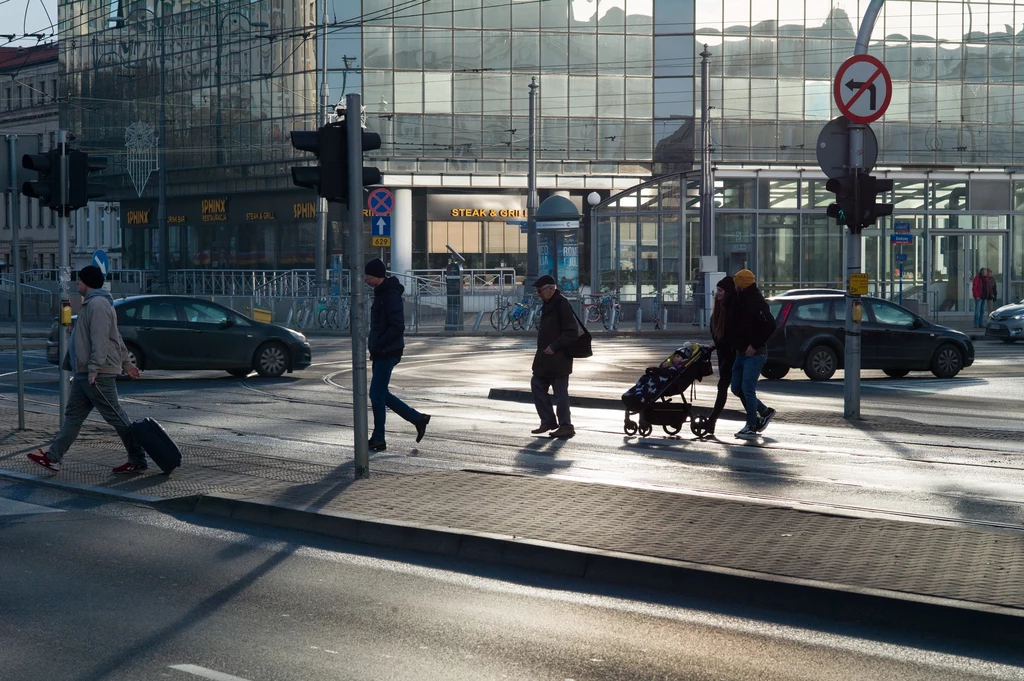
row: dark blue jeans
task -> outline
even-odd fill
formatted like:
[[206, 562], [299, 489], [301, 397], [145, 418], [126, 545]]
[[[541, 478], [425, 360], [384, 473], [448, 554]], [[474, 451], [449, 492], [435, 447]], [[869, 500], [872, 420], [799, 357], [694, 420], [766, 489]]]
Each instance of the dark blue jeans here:
[[975, 299], [975, 308], [974, 323], [975, 327], [983, 327], [987, 324], [986, 314], [988, 301], [981, 299]]
[[752, 429], [756, 428], [758, 415], [767, 413], [768, 408], [756, 397], [756, 384], [759, 379], [761, 370], [766, 362], [766, 354], [757, 354], [749, 356], [742, 352], [738, 352], [734, 363], [731, 388], [733, 393], [741, 399], [745, 408], [747, 417], [747, 426]]
[[369, 390], [369, 394], [374, 420], [374, 427], [370, 439], [374, 441], [385, 441], [385, 426], [387, 409], [389, 408], [406, 421], [415, 424], [419, 422], [422, 417], [421, 413], [407, 405], [389, 392], [389, 384], [393, 370], [402, 361], [399, 357], [376, 360], [372, 361], [372, 376]]

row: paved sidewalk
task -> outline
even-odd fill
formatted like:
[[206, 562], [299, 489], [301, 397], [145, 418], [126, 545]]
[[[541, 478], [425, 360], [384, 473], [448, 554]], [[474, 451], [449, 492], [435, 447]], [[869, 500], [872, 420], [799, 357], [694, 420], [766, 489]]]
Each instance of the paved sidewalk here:
[[[102, 422], [88, 422], [59, 475], [49, 475], [24, 457], [53, 433], [54, 417], [28, 412], [25, 431], [0, 428], [0, 478], [58, 486], [165, 506], [321, 533], [362, 542], [550, 571], [585, 578], [641, 585], [751, 603], [791, 607], [861, 620], [870, 619], [1018, 639], [1024, 629], [1024, 532], [979, 529], [885, 519], [848, 517], [725, 499], [540, 477], [434, 470], [412, 473], [371, 461], [371, 478], [354, 481], [350, 453], [341, 451], [337, 467], [181, 442], [185, 463], [171, 475], [113, 476], [109, 469], [125, 460], [120, 443]], [[13, 425], [17, 411], [0, 405], [0, 422]]]

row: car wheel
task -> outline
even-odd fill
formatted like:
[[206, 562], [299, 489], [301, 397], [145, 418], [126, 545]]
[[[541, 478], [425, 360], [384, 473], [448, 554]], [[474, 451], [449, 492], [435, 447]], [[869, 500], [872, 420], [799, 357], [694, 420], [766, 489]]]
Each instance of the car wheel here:
[[943, 378], [951, 378], [957, 375], [962, 368], [963, 364], [962, 356], [958, 348], [950, 344], [944, 344], [937, 349], [932, 361], [932, 372], [936, 377]]
[[288, 353], [287, 349], [283, 344], [271, 341], [264, 344], [257, 349], [254, 365], [256, 370], [260, 376], [274, 378], [281, 376], [287, 368], [288, 358]]
[[809, 379], [822, 381], [828, 380], [832, 377], [837, 369], [837, 357], [834, 351], [829, 347], [825, 345], [820, 345], [811, 349], [807, 357], [804, 370]]
[[140, 370], [143, 370], [143, 356], [140, 350], [134, 345], [130, 343], [126, 343], [125, 345], [128, 352], [128, 359], [130, 363]]
[[909, 373], [909, 369], [883, 369], [883, 373], [892, 378], [901, 378], [905, 376]]
[[1012, 344], [1016, 343], [1017, 339], [1013, 338], [1003, 338], [1002, 341], [1003, 342], [1007, 344]]
[[768, 380], [778, 380], [784, 378], [789, 373], [790, 369], [788, 366], [775, 362], [765, 364], [761, 371], [761, 375]]
[[238, 378], [243, 378], [247, 376], [251, 373], [252, 369], [250, 368], [246, 368], [242, 369], [229, 369], [228, 372], [231, 376]]

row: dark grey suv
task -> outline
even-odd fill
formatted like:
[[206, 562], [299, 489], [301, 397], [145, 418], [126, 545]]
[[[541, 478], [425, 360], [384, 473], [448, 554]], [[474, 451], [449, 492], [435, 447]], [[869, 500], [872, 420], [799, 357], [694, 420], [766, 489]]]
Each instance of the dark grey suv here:
[[[871, 297], [862, 297], [863, 308], [861, 365], [863, 369], [879, 369], [891, 377], [902, 377], [913, 371], [930, 371], [939, 378], [953, 377], [974, 362], [975, 353], [973, 343], [966, 334], [950, 328], [936, 325], [891, 302]], [[833, 294], [777, 296], [767, 301], [777, 321], [777, 329], [767, 344], [768, 358], [761, 375], [770, 379], [781, 379], [793, 368], [803, 369], [807, 376], [814, 380], [827, 380], [843, 367], [845, 332], [846, 298], [840, 291]]]

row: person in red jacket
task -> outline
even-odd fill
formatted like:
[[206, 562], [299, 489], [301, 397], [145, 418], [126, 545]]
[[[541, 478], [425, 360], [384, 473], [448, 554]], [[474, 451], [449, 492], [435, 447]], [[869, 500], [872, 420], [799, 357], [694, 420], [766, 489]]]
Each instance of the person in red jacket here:
[[972, 296], [975, 302], [974, 328], [984, 328], [988, 302], [991, 298], [989, 288], [990, 277], [987, 276], [987, 268], [981, 268], [973, 279], [972, 286]]

